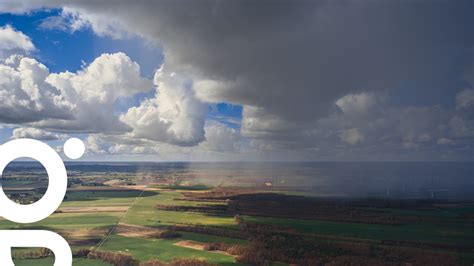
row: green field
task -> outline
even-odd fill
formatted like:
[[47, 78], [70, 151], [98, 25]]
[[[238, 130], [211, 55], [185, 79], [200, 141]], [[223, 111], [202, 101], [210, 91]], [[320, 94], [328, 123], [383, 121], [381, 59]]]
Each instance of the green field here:
[[205, 260], [209, 262], [224, 265], [234, 264], [234, 258], [231, 256], [186, 248], [173, 245], [173, 244], [186, 238], [172, 239], [174, 240], [154, 239], [146, 239], [125, 237], [114, 235], [108, 239], [106, 243], [101, 248], [101, 249], [124, 252], [132, 254], [136, 258], [140, 260], [147, 260], [151, 258], [158, 258], [164, 261], [171, 261], [172, 259], [177, 257], [182, 258], [192, 258]]
[[182, 197], [180, 193], [175, 191], [160, 191], [160, 192], [152, 196], [140, 198], [129, 211], [122, 221], [123, 223], [157, 227], [174, 224], [191, 225], [201, 225], [223, 227], [236, 228], [236, 223], [233, 217], [222, 217], [212, 216], [200, 213], [182, 212], [155, 210], [154, 206], [158, 204], [167, 205], [198, 205], [200, 202], [186, 202], [174, 200], [176, 198]]
[[[143, 226], [161, 227], [173, 224], [190, 224], [232, 227], [236, 226], [233, 217], [213, 217], [202, 214], [164, 211], [155, 210], [154, 205], [159, 204], [177, 205], [182, 204], [200, 204], [196, 202], [185, 202], [173, 200], [181, 196], [180, 192], [169, 190], [156, 192], [126, 191], [85, 191], [75, 190], [67, 193], [67, 198], [60, 207], [96, 207], [127, 206], [131, 208], [126, 212], [55, 213], [46, 219], [37, 223], [26, 225], [18, 225], [5, 220], [0, 220], [0, 229], [43, 229], [56, 231], [81, 229], [111, 228], [118, 222], [134, 225]], [[143, 261], [152, 258], [158, 258], [164, 261], [170, 261], [174, 258], [190, 258], [203, 259], [212, 263], [223, 265], [234, 264], [234, 257], [222, 254], [176, 246], [173, 243], [185, 240], [191, 240], [203, 243], [212, 242], [219, 242], [237, 244], [244, 244], [245, 240], [182, 232], [180, 238], [170, 240], [162, 239], [149, 239], [126, 237], [112, 234], [100, 248], [100, 250], [119, 251], [131, 254], [135, 258]], [[28, 260], [15, 260], [16, 265], [52, 265], [53, 259], [28, 259]], [[77, 258], [73, 265], [91, 265], [96, 266], [109, 265], [98, 261], [94, 261]], [[83, 246], [72, 246], [74, 250]]]
[[11, 222], [4, 220], [0, 220], [0, 228], [5, 229], [37, 228], [62, 229], [92, 228], [104, 227], [108, 227], [118, 221], [120, 213], [111, 212], [109, 213], [57, 213], [52, 215], [46, 219], [36, 223], [27, 225], [21, 224], [15, 224]]
[[[244, 240], [182, 232], [180, 238], [171, 240], [159, 239], [151, 239], [133, 238], [116, 235], [111, 236], [101, 247], [102, 250], [120, 251], [129, 253], [139, 260], [146, 260], [152, 258], [158, 258], [164, 261], [170, 261], [174, 258], [190, 258], [203, 259], [207, 261], [221, 265], [233, 264], [234, 258], [231, 256], [181, 247], [172, 244], [184, 240], [191, 240], [204, 243], [209, 242], [220, 242], [238, 244], [246, 242]], [[172, 205], [188, 204], [188, 202], [177, 201], [173, 199], [181, 197], [180, 192], [172, 191], [161, 191], [153, 195], [139, 198], [131, 207], [127, 213], [121, 220], [122, 223], [129, 224], [153, 227], [162, 227], [175, 224], [216, 226], [229, 227], [236, 228], [236, 223], [232, 217], [218, 217], [208, 216], [203, 214], [154, 210], [155, 204]], [[192, 204], [200, 204], [196, 202], [189, 202]]]
[[[134, 201], [142, 192], [137, 190], [133, 191], [129, 190], [121, 191], [83, 191], [77, 190], [75, 191], [68, 191], [67, 195], [67, 199], [62, 203], [61, 207], [80, 207], [84, 206], [88, 207], [103, 206], [127, 206], [131, 205]], [[156, 193], [150, 192], [146, 192], [141, 197], [145, 197], [153, 195]]]
[[[55, 259], [51, 258], [46, 258], [44, 259], [30, 259], [24, 260], [22, 259], [14, 260], [16, 266], [25, 266], [29, 265], [42, 266], [49, 266], [53, 265]], [[73, 263], [74, 266], [111, 266], [111, 264], [96, 260], [82, 259], [75, 259]]]
[[211, 187], [208, 186], [203, 184], [198, 184], [194, 185], [185, 186], [181, 185], [168, 185], [164, 186], [158, 185], [153, 185], [149, 187], [156, 188], [164, 189], [177, 190], [187, 190], [192, 191], [209, 190]]
[[[250, 244], [245, 240], [197, 233], [179, 232], [180, 236], [172, 239], [120, 235], [113, 231], [110, 235], [106, 233], [118, 223], [140, 228], [165, 229], [170, 225], [196, 225], [218, 229], [237, 230], [239, 227], [234, 217], [213, 215], [200, 212], [192, 212], [164, 210], [157, 210], [154, 205], [187, 206], [197, 206], [224, 204], [218, 201], [214, 202], [186, 201], [182, 199], [182, 191], [168, 189], [156, 191], [121, 190], [79, 190], [69, 191], [61, 207], [65, 208], [96, 207], [127, 207], [127, 210], [112, 212], [91, 210], [75, 213], [55, 213], [45, 220], [29, 225], [19, 225], [0, 219], [0, 229], [20, 229], [37, 228], [63, 232], [74, 232], [80, 230], [102, 230], [100, 234], [92, 236], [98, 239], [105, 239], [99, 247], [97, 241], [91, 244], [72, 244], [73, 249], [97, 247], [100, 251], [109, 251], [132, 255], [136, 259], [143, 261], [153, 258], [168, 262], [176, 258], [199, 259], [219, 265], [237, 265], [234, 257], [221, 252], [214, 252], [178, 246], [175, 244], [181, 241], [194, 241], [200, 243], [221, 243], [245, 245]], [[379, 243], [384, 240], [395, 240], [473, 246], [474, 228], [470, 223], [460, 223], [455, 219], [460, 215], [467, 215], [473, 212], [474, 204], [462, 204], [458, 206], [439, 206], [429, 209], [407, 209], [385, 208], [375, 209], [365, 208], [366, 210], [400, 216], [433, 217], [443, 222], [441, 224], [427, 223], [413, 223], [393, 225], [340, 222], [283, 218], [261, 217], [242, 215], [242, 221], [281, 226], [314, 239], [320, 236], [350, 238], [356, 241], [367, 241]], [[15, 260], [16, 265], [52, 265], [53, 258], [39, 259]], [[76, 258], [74, 265], [83, 265], [102, 266], [108, 264], [95, 260]], [[474, 260], [472, 254], [460, 253], [464, 260], [469, 263]]]
[[262, 217], [255, 217], [245, 216], [244, 219], [250, 221], [273, 224], [290, 228], [303, 233], [307, 233], [330, 236], [351, 237], [366, 239], [383, 240], [405, 240], [421, 242], [447, 243], [450, 244], [472, 244], [474, 237], [474, 227], [466, 225], [458, 225], [454, 224], [449, 226], [443, 226], [416, 224], [392, 225], [384, 225], [356, 223], [334, 222], [325, 221], [303, 220]]

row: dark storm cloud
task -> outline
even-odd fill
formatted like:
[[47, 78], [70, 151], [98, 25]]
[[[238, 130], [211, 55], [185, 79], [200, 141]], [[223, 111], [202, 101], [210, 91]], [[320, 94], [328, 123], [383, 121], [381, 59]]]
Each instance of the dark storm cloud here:
[[453, 90], [453, 88], [433, 88], [433, 84], [451, 84], [454, 79], [460, 79], [466, 64], [470, 64], [474, 34], [472, 14], [474, 2], [469, 1], [265, 1], [232, 0], [228, 1], [96, 1], [65, 1], [64, 5], [81, 9], [89, 15], [101, 15], [117, 19], [130, 31], [157, 39], [164, 46], [167, 63], [176, 68], [189, 67], [200, 73], [203, 78], [227, 82], [216, 91], [209, 92], [214, 100], [223, 100], [261, 107], [267, 111], [285, 118], [305, 120], [317, 118], [328, 105], [347, 93], [358, 91], [397, 88], [408, 82], [429, 86], [424, 92], [431, 90]]
[[[242, 135], [278, 146], [291, 147], [309, 147], [332, 148], [317, 143], [316, 139], [327, 139], [329, 143], [357, 147], [377, 139], [397, 141], [391, 148], [413, 149], [422, 145], [414, 143], [430, 128], [449, 127], [446, 116], [463, 117], [463, 111], [445, 110], [439, 125], [429, 125], [417, 132], [408, 134], [400, 114], [410, 115], [406, 108], [413, 107], [412, 113], [422, 113], [420, 120], [439, 114], [437, 104], [454, 110], [456, 95], [462, 90], [470, 87], [468, 76], [472, 68], [474, 41], [474, 1], [269, 1], [227, 0], [223, 1], [69, 1], [57, 3], [77, 12], [100, 34], [116, 37], [117, 30], [107, 23], [107, 18], [111, 18], [126, 31], [157, 41], [164, 47], [165, 67], [171, 71], [193, 73], [197, 95], [205, 100], [218, 102], [223, 101], [244, 105]], [[364, 92], [390, 95], [386, 101], [377, 104], [392, 104], [390, 114], [380, 112], [383, 107], [374, 109], [378, 116], [362, 116], [358, 118], [338, 115], [327, 117], [335, 112], [335, 102], [346, 95], [358, 95]], [[433, 144], [451, 143], [443, 139], [444, 129], [429, 141]], [[319, 121], [322, 117], [332, 121], [335, 116], [340, 120], [329, 123]], [[470, 120], [463, 118], [461, 126], [470, 127]], [[385, 132], [400, 132], [393, 136], [386, 136]], [[410, 120], [410, 125], [418, 125]], [[396, 128], [397, 120], [401, 128]]]
[[397, 88], [407, 82], [417, 82], [421, 84], [434, 84], [447, 78], [458, 79], [471, 52], [474, 35], [472, 16], [473, 2], [453, 3], [446, 1], [385, 2], [315, 1], [240, 1], [160, 1], [137, 3], [124, 2], [111, 4], [107, 1], [79, 5], [93, 13], [101, 13], [119, 18], [130, 29], [156, 38], [163, 44], [168, 62], [177, 68], [187, 66], [200, 73], [203, 78], [227, 82], [216, 91], [209, 92], [214, 100], [222, 100], [261, 107], [266, 111], [287, 119], [310, 120], [320, 116], [328, 105], [345, 94], [356, 91]]

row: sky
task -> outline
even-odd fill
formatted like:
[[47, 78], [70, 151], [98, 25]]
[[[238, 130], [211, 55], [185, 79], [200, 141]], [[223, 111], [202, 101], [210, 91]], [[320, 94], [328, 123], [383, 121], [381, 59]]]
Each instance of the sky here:
[[65, 140], [71, 137], [83, 139], [87, 153], [81, 160], [113, 161], [118, 160], [159, 161], [471, 161], [474, 154], [474, 1], [363, 1], [251, 0], [155, 1], [46, 1], [0, 1], [0, 139], [2, 143], [18, 138], [33, 138], [45, 141], [61, 153]]

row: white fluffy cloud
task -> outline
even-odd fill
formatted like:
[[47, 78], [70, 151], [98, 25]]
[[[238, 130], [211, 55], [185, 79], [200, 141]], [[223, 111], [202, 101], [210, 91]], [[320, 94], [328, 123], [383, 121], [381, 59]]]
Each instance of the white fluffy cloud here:
[[[161, 2], [150, 4], [142, 3], [132, 8], [124, 1], [112, 6], [103, 3], [93, 4], [72, 3], [72, 10], [94, 18], [84, 25], [96, 30], [98, 35], [109, 35], [114, 38], [119, 37], [114, 29], [107, 30], [106, 21], [97, 17], [115, 17], [123, 29], [160, 42], [163, 46], [169, 72], [189, 71], [196, 97], [204, 101], [236, 103], [244, 106], [241, 133], [242, 137], [258, 140], [258, 147], [311, 150], [317, 159], [317, 150], [321, 152], [347, 148], [373, 148], [378, 140], [393, 149], [399, 148], [405, 143], [423, 142], [427, 146], [448, 130], [441, 123], [446, 123], [450, 114], [436, 107], [396, 106], [380, 102], [382, 97], [375, 92], [396, 89], [407, 81], [423, 82], [436, 80], [446, 72], [445, 56], [453, 49], [451, 44], [432, 46], [433, 40], [451, 39], [455, 39], [469, 31], [468, 27], [452, 31], [426, 28], [427, 22], [412, 16], [409, 5], [375, 6], [354, 3], [313, 5], [307, 2], [298, 2], [283, 13], [278, 9], [265, 4], [248, 7], [232, 1], [222, 2], [205, 1], [195, 5], [184, 6]], [[134, 129], [134, 136], [185, 145], [194, 145], [200, 141], [175, 136], [179, 129], [169, 133], [173, 119], [164, 119], [157, 97], [145, 101], [122, 117], [123, 121]], [[438, 21], [441, 13], [436, 5], [426, 9], [424, 20]], [[189, 133], [201, 128], [196, 135], [202, 140], [203, 132], [201, 126], [188, 128]], [[344, 114], [333, 114], [335, 104]], [[462, 21], [468, 19], [461, 14], [454, 19]], [[415, 95], [435, 95], [416, 91]], [[452, 15], [441, 12], [443, 19]], [[248, 28], [248, 22], [256, 26]], [[183, 142], [178, 139], [193, 140]], [[386, 111], [384, 104], [390, 107]]]
[[344, 113], [349, 115], [360, 114], [365, 114], [370, 111], [380, 103], [379, 99], [372, 93], [363, 92], [358, 94], [349, 94], [344, 96], [336, 101], [335, 103]]
[[[425, 3], [423, 19], [412, 12], [416, 6], [410, 4], [372, 5], [368, 2], [340, 2], [316, 3], [305, 1], [293, 1], [284, 12], [276, 5], [270, 5], [264, 2], [253, 5], [240, 1], [202, 1], [188, 5], [165, 1], [131, 3], [127, 1], [101, 2], [68, 1], [66, 10], [78, 17], [72, 24], [91, 27], [98, 35], [106, 35], [116, 38], [124, 35], [116, 32], [123, 30], [159, 41], [164, 47], [168, 66], [176, 71], [184, 68], [193, 70], [203, 80], [208, 81], [199, 86], [198, 96], [205, 100], [224, 101], [263, 108], [268, 112], [286, 119], [303, 119], [307, 121], [322, 117], [326, 114], [328, 106], [341, 96], [361, 89], [377, 90], [397, 87], [407, 80], [439, 79], [449, 66], [443, 63], [455, 48], [469, 47], [466, 43], [472, 44], [472, 39], [463, 37], [473, 33], [469, 26], [470, 18], [460, 4], [449, 10], [443, 5]], [[454, 22], [443, 28], [435, 27], [440, 20]], [[47, 5], [61, 5], [61, 1], [54, 2], [48, 1]]]
[[123, 29], [125, 26], [118, 20], [112, 17], [106, 17], [87, 12], [83, 10], [64, 7], [62, 10], [60, 15], [47, 17], [41, 21], [40, 26], [43, 29], [67, 31], [73, 33], [79, 30], [90, 27], [98, 36], [108, 36], [117, 39], [122, 39], [132, 35], [132, 34]]
[[222, 124], [214, 122], [207, 122], [205, 129], [205, 136], [206, 140], [200, 144], [200, 145], [203, 150], [219, 152], [238, 152], [240, 148], [241, 142], [240, 144], [241, 138], [239, 132]]
[[21, 58], [17, 56], [12, 56], [7, 59], [4, 64], [0, 64], [0, 121], [6, 123], [24, 123], [37, 121], [47, 119], [72, 119], [72, 115], [71, 111], [74, 106], [55, 88], [45, 81], [49, 75], [49, 71], [45, 66], [34, 59], [28, 58]]
[[47, 77], [46, 81], [60, 92], [69, 102], [75, 106], [74, 111], [74, 119], [68, 120], [63, 120], [51, 119], [38, 122], [34, 126], [63, 131], [69, 131], [113, 133], [122, 133], [132, 130], [128, 126], [120, 121], [114, 111], [114, 103], [121, 97], [131, 97], [137, 93], [146, 91], [152, 89], [152, 83], [148, 80], [140, 76], [140, 70], [139, 65], [131, 60], [128, 56], [123, 53], [118, 53], [114, 54], [104, 54], [97, 58], [86, 68], [75, 73], [65, 72], [56, 74], [52, 74]]
[[153, 156], [152, 159], [160, 160], [194, 160], [198, 161], [207, 160], [241, 160], [244, 158], [249, 159], [250, 157], [243, 157], [242, 152], [246, 152], [242, 148], [241, 138], [238, 130], [233, 129], [214, 121], [207, 121], [205, 127], [205, 140], [194, 146], [183, 146], [171, 144], [164, 142], [151, 140], [144, 138], [135, 138], [132, 134], [116, 135], [90, 134], [85, 141], [89, 155], [110, 156], [119, 156], [126, 155], [135, 156], [144, 155]]
[[104, 54], [93, 61], [90, 65], [76, 73], [67, 72], [59, 73], [50, 73], [48, 68], [34, 59], [15, 55], [8, 57], [0, 67], [0, 121], [5, 123], [20, 124], [27, 123], [31, 126], [56, 131], [70, 132], [123, 133], [131, 130], [131, 128], [119, 120], [114, 108], [114, 103], [121, 97], [130, 97], [139, 92], [143, 92], [152, 89], [152, 82], [140, 76], [140, 67], [122, 52], [114, 54]]
[[[61, 16], [50, 20], [49, 27], [72, 31], [90, 27], [97, 35], [121, 38], [136, 34], [163, 45], [167, 69], [161, 75], [156, 95], [124, 113], [119, 120], [110, 115], [115, 94], [108, 92], [103, 95], [87, 88], [82, 95], [92, 95], [83, 106], [88, 110], [79, 121], [92, 116], [97, 124], [78, 123], [77, 131], [120, 133], [132, 131], [123, 136], [116, 148], [106, 150], [123, 151], [140, 144], [130, 143], [130, 138], [142, 141], [140, 145], [161, 142], [185, 146], [198, 145], [201, 149], [226, 150], [235, 145], [222, 146], [223, 141], [211, 144], [213, 138], [232, 142], [236, 138], [248, 139], [259, 149], [309, 152], [311, 160], [344, 154], [373, 155], [390, 153], [400, 157], [411, 151], [433, 153], [433, 149], [463, 148], [471, 151], [474, 128], [472, 88], [458, 92], [453, 85], [460, 83], [468, 60], [472, 61], [468, 47], [474, 47], [471, 12], [472, 3], [442, 5], [438, 3], [373, 5], [365, 1], [323, 2], [294, 1], [283, 10], [279, 5], [270, 5], [264, 1], [250, 6], [241, 1], [204, 1], [187, 5], [165, 1], [152, 2], [106, 1], [96, 2], [68, 1]], [[205, 106], [201, 101], [234, 103], [243, 106], [242, 127], [240, 133], [228, 128], [205, 126]], [[81, 73], [63, 73], [47, 80], [67, 99], [67, 88], [78, 94], [87, 83], [70, 81]], [[71, 130], [72, 122], [49, 118], [36, 126]], [[9, 4], [5, 9], [19, 12], [22, 4]], [[64, 1], [47, 1], [46, 5], [64, 7]], [[442, 138], [451, 140], [453, 145], [437, 145]], [[101, 102], [102, 108], [97, 110], [89, 101]], [[423, 8], [422, 18], [414, 11]], [[72, 101], [73, 107], [80, 104]]]
[[7, 54], [18, 52], [29, 52], [34, 51], [35, 47], [30, 38], [21, 32], [16, 30], [9, 25], [5, 25], [7, 26], [0, 27], [0, 59], [2, 58]]
[[61, 140], [66, 138], [66, 135], [49, 132], [40, 129], [34, 128], [25, 128], [21, 127], [23, 128], [18, 128], [14, 129], [12, 133], [12, 137], [13, 139], [22, 138], [30, 138], [47, 141], [56, 140]]
[[121, 116], [121, 120], [133, 129], [131, 134], [135, 137], [184, 146], [192, 146], [204, 140], [204, 123], [207, 112], [207, 106], [196, 98], [192, 89], [192, 81], [176, 73], [169, 73], [162, 68], [156, 72], [154, 80], [157, 90], [155, 97], [143, 101], [139, 106], [130, 108], [127, 113]]
[[90, 65], [74, 74], [69, 72], [65, 72], [57, 74], [53, 74], [48, 78], [48, 82], [59, 88], [63, 92], [70, 98], [74, 98], [79, 102], [93, 102], [99, 104], [106, 104], [114, 101], [118, 98], [133, 95], [139, 92], [149, 90], [152, 83], [140, 76], [140, 68], [138, 64], [134, 62], [124, 53], [116, 53], [114, 54], [103, 54], [94, 60]]

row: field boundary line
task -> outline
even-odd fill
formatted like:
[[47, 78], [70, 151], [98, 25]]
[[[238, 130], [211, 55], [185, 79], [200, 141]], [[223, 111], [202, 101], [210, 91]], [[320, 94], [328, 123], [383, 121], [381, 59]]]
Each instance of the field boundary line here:
[[142, 196], [146, 190], [147, 186], [145, 186], [145, 187], [141, 192], [134, 200], [127, 210], [126, 211], [111, 228], [104, 237], [95, 247], [91, 248], [91, 250], [99, 250], [103, 244], [107, 241], [116, 229], [118, 225], [119, 224], [120, 224], [124, 217], [128, 214], [130, 209], [142, 198]]

